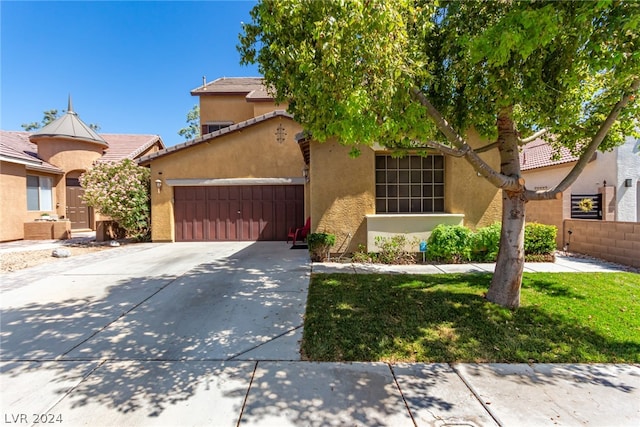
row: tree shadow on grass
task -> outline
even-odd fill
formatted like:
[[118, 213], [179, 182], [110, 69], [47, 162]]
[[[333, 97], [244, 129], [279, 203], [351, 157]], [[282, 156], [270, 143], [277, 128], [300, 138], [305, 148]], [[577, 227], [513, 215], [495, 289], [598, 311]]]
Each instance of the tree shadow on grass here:
[[[303, 344], [303, 353], [312, 360], [362, 360], [440, 362], [547, 362], [551, 363], [568, 362], [640, 362], [640, 337], [637, 332], [629, 331], [628, 340], [614, 340], [589, 328], [587, 323], [581, 323], [535, 305], [525, 305], [514, 311], [487, 302], [482, 295], [490, 281], [490, 275], [471, 275], [421, 276], [337, 275], [315, 276], [310, 287]], [[533, 286], [545, 288], [557, 296], [557, 287], [536, 281]], [[571, 292], [566, 291], [562, 296], [571, 297]]]

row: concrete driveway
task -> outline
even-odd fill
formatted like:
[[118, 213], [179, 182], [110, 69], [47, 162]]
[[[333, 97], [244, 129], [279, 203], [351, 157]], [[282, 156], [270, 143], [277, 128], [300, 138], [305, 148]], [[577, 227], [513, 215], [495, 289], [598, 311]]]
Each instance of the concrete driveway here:
[[[307, 252], [279, 242], [235, 243], [188, 243], [131, 245], [2, 276], [0, 345], [3, 423], [10, 424], [26, 414], [28, 423], [36, 424], [32, 414], [50, 414], [62, 417], [63, 425], [132, 425], [137, 424], [204, 425], [216, 420], [237, 420], [255, 364], [249, 361], [263, 360], [300, 361], [299, 349], [310, 270]], [[185, 420], [185, 408], [192, 416]], [[187, 408], [176, 403], [188, 401]]]

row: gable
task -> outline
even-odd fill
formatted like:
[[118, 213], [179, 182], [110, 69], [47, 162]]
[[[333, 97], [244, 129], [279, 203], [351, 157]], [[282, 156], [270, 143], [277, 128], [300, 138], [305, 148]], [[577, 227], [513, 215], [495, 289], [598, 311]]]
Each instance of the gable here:
[[304, 164], [302, 155], [293, 137], [302, 128], [287, 114], [273, 114], [266, 118], [256, 119], [224, 129], [175, 147], [170, 147], [157, 153], [153, 153], [140, 159], [141, 164], [150, 165], [154, 174], [161, 172], [164, 179], [201, 179], [301, 177]]

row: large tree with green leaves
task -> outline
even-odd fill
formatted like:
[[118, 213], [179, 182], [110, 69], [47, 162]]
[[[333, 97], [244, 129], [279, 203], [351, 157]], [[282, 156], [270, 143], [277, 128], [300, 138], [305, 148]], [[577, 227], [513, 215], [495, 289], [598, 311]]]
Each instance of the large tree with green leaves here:
[[[524, 255], [523, 242], [526, 201], [557, 198], [576, 179], [596, 150], [606, 151], [623, 142], [625, 135], [634, 134], [640, 124], [638, 101], [634, 102], [640, 83], [640, 3], [629, 1], [576, 2], [572, 1], [466, 1], [374, 0], [329, 1], [299, 0], [263, 0], [251, 10], [252, 22], [244, 25], [238, 48], [244, 63], [257, 63], [278, 101], [288, 101], [290, 113], [319, 141], [334, 137], [349, 145], [380, 143], [392, 149], [431, 149], [467, 160], [477, 172], [502, 191], [502, 225], [500, 251], [487, 299], [508, 307], [519, 307]], [[555, 187], [545, 191], [528, 190], [520, 172], [519, 147], [542, 134], [556, 149], [565, 146], [581, 157], [567, 177]], [[467, 131], [473, 127], [489, 140], [486, 146], [473, 149], [466, 139]], [[500, 168], [493, 168], [478, 155], [489, 150], [499, 150]]]

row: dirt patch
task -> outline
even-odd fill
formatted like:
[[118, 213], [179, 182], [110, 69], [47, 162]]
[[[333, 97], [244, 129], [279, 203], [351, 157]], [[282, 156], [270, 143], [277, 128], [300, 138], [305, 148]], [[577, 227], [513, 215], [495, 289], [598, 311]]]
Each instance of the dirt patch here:
[[[53, 249], [47, 249], [45, 250], [23, 251], [6, 253], [0, 254], [0, 272], [8, 272], [15, 271], [39, 265], [58, 261], [65, 258], [57, 258], [52, 256]], [[84, 245], [75, 245], [73, 246], [64, 246], [65, 249], [68, 249], [72, 256], [76, 256], [110, 249], [108, 246]]]

